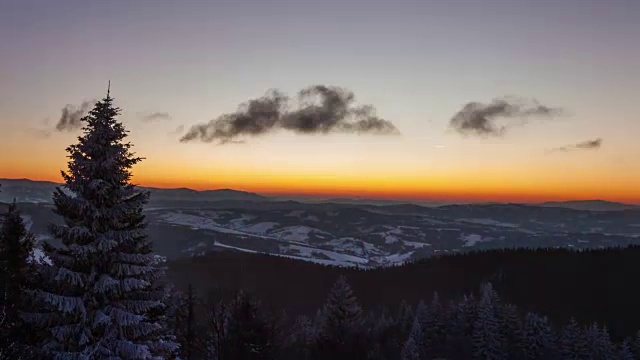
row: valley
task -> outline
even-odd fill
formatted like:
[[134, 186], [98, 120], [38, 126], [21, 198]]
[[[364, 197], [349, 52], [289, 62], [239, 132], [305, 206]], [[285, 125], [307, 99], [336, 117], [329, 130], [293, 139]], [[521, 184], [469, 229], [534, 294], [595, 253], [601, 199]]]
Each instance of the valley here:
[[[147, 231], [158, 255], [171, 260], [225, 250], [268, 254], [327, 265], [352, 266], [367, 268], [396, 265], [437, 255], [468, 252], [474, 250], [510, 248], [553, 248], [590, 249], [640, 244], [640, 208], [627, 206], [621, 210], [600, 211], [582, 210], [561, 207], [556, 202], [552, 206], [513, 204], [466, 204], [431, 206], [411, 204], [394, 204], [374, 205], [366, 203], [347, 203], [283, 201], [231, 190], [200, 192], [186, 189], [152, 190], [152, 199], [145, 209], [148, 223]], [[53, 183], [29, 182], [18, 188], [5, 186], [3, 196], [16, 198], [27, 224], [41, 242], [48, 239], [47, 223], [60, 221], [52, 211], [53, 205], [46, 201], [46, 191], [53, 191]]]

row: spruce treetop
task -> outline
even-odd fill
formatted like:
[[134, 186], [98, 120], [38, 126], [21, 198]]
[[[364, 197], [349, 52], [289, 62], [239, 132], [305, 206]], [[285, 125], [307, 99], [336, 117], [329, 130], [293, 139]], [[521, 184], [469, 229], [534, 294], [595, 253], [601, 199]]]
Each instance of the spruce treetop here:
[[109, 192], [105, 190], [121, 187], [128, 187], [131, 176], [131, 168], [142, 160], [131, 152], [131, 143], [123, 141], [129, 136], [123, 125], [115, 118], [120, 114], [121, 110], [113, 105], [113, 99], [108, 93], [105, 98], [95, 104], [94, 108], [82, 119], [85, 123], [82, 135], [78, 137], [78, 143], [70, 146], [66, 149], [69, 154], [68, 172], [61, 171], [67, 188], [98, 206], [107, 206], [112, 205], [105, 201]]

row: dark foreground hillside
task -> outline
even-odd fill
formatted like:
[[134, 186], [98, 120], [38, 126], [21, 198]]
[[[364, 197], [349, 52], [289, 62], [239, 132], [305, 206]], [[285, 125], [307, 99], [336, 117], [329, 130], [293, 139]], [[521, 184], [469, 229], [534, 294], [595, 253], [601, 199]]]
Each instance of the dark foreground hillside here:
[[556, 323], [565, 323], [572, 317], [585, 324], [596, 321], [607, 326], [613, 339], [633, 335], [640, 327], [640, 293], [638, 283], [640, 276], [640, 247], [575, 252], [561, 249], [513, 250], [498, 250], [438, 257], [397, 267], [370, 270], [330, 267], [273, 256], [223, 251], [189, 259], [180, 259], [169, 263], [169, 277], [184, 290], [190, 283], [201, 294], [213, 291], [228, 296], [241, 289], [252, 292], [265, 303], [284, 309], [289, 315], [312, 314], [322, 306], [328, 292], [340, 274], [345, 274], [364, 309], [374, 309], [383, 306], [395, 311], [402, 299], [414, 305], [421, 299], [429, 300], [435, 290], [443, 300], [459, 299], [463, 294], [477, 291], [482, 283], [490, 281], [503, 299], [518, 306], [522, 310], [531, 310], [548, 316]]

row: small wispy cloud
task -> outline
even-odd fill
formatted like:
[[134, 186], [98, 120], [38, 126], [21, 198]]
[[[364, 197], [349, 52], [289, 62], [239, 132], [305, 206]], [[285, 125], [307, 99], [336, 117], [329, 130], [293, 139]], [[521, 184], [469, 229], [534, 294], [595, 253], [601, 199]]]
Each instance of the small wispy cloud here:
[[77, 106], [69, 104], [62, 108], [60, 117], [55, 127], [55, 131], [73, 131], [82, 128], [82, 118], [86, 116], [89, 112], [91, 108], [96, 102], [95, 100], [91, 101], [84, 101], [81, 105]]
[[142, 120], [142, 121], [147, 122], [160, 121], [171, 120], [172, 118], [169, 113], [165, 112], [152, 112], [154, 113], [141, 114], [140, 116]]
[[552, 149], [548, 152], [565, 152], [579, 150], [596, 150], [601, 148], [603, 142], [603, 138], [595, 138], [597, 139], [583, 141], [578, 143], [555, 148]]
[[[496, 99], [489, 103], [469, 102], [450, 119], [449, 126], [460, 134], [484, 137], [490, 136], [495, 137], [502, 136], [509, 128], [526, 124], [529, 118], [533, 117], [544, 118], [548, 118], [553, 116], [562, 112], [562, 109], [549, 107], [541, 104], [536, 99], [528, 99], [517, 97], [505, 97]], [[519, 119], [519, 121], [500, 125], [498, 119]]]

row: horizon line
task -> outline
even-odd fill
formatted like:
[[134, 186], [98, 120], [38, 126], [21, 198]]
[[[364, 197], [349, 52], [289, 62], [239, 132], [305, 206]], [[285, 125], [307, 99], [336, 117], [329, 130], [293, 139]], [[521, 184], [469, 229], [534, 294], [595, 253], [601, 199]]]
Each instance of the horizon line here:
[[[286, 192], [274, 190], [273, 191], [223, 187], [217, 188], [194, 188], [186, 186], [154, 186], [134, 183], [134, 185], [150, 189], [173, 190], [185, 189], [195, 191], [217, 191], [228, 190], [249, 193], [272, 198], [292, 198], [286, 200], [299, 200], [303, 199], [324, 201], [339, 200], [366, 201], [381, 201], [415, 203], [465, 203], [538, 204], [552, 202], [599, 201], [616, 203], [635, 206], [640, 205], [640, 200], [614, 200], [598, 197], [580, 198], [564, 197], [566, 198], [557, 197], [543, 196], [532, 198], [525, 195], [521, 198], [506, 196], [502, 199], [500, 196], [494, 197], [481, 196], [481, 197], [436, 196], [432, 197], [414, 196], [396, 196], [392, 195], [386, 196], [364, 196], [353, 193], [346, 194], [342, 193], [306, 192]], [[65, 182], [59, 181], [46, 180], [21, 177], [16, 178], [0, 178], [0, 180], [43, 182], [61, 185]], [[2, 188], [0, 181], [0, 192]]]

